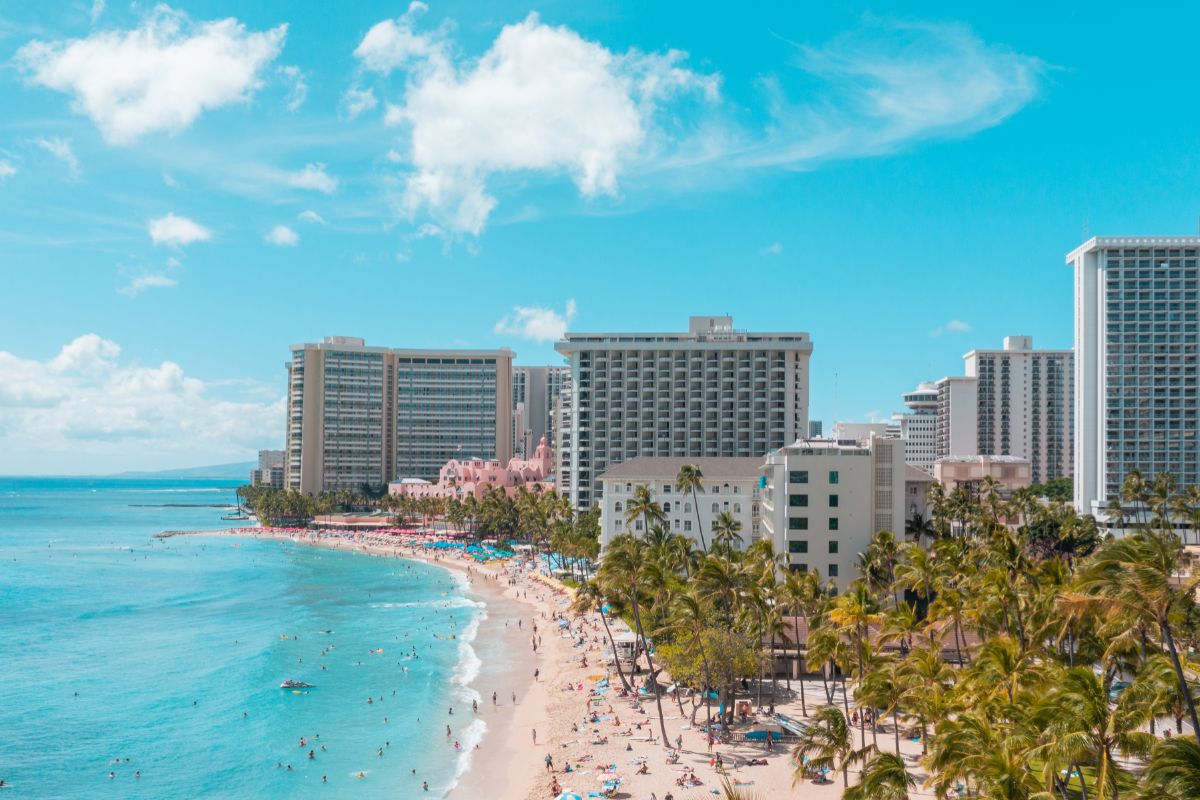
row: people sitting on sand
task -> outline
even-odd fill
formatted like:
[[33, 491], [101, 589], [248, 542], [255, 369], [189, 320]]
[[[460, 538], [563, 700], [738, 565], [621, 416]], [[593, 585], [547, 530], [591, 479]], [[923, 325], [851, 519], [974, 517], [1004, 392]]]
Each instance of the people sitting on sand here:
[[637, 770], [636, 774], [644, 775], [649, 774], [649, 768], [647, 762], [642, 762], [641, 767]]

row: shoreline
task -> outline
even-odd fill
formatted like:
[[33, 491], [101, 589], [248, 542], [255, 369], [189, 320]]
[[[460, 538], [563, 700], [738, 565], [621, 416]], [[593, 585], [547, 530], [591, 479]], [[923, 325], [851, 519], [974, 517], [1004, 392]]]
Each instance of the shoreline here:
[[[466, 682], [451, 676], [451, 687], [466, 704], [477, 699], [485, 727], [476, 739], [470, 734], [474, 721], [460, 730], [466, 748], [457, 761], [455, 771], [443, 796], [447, 800], [471, 800], [485, 795], [495, 800], [526, 800], [534, 795], [535, 771], [528, 767], [528, 746], [520, 746], [519, 731], [535, 728], [548, 712], [545, 683], [533, 681], [534, 670], [547, 675], [546, 646], [534, 653], [528, 641], [529, 621], [545, 615], [546, 608], [536, 599], [528, 599], [528, 571], [514, 568], [516, 584], [511, 585], [508, 564], [466, 562], [447, 553], [427, 553], [409, 540], [389, 546], [350, 539], [356, 532], [342, 532], [338, 537], [316, 535], [312, 532], [243, 527], [192, 531], [164, 531], [154, 537], [163, 539], [177, 536], [267, 539], [379, 557], [403, 558], [443, 568], [458, 580], [464, 595], [483, 606], [475, 618], [476, 636], [464, 639], [459, 647], [472, 649], [480, 662], [476, 673]], [[508, 665], [479, 656], [480, 651], [511, 653]], [[511, 623], [520, 618], [524, 625], [500, 627], [499, 622], [506, 619]], [[494, 690], [499, 697], [493, 709], [490, 696]], [[515, 708], [510, 697], [517, 695]], [[505, 776], [502, 785], [496, 778]]]

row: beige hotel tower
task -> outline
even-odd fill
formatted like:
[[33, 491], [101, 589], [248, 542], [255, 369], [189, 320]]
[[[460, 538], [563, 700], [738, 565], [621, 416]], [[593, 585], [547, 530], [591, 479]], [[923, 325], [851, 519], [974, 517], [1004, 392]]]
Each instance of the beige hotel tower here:
[[285, 465], [285, 486], [309, 494], [340, 488], [357, 488], [366, 483], [376, 485], [403, 478], [436, 480], [440, 467], [451, 458], [485, 458], [507, 462], [512, 453], [512, 350], [441, 350], [368, 347], [361, 338], [327, 337], [320, 344], [294, 344], [288, 367], [288, 386]]

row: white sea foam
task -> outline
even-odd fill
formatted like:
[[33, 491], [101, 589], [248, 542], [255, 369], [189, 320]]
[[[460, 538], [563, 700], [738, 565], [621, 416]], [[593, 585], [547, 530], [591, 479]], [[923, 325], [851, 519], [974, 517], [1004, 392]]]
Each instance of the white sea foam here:
[[485, 605], [467, 598], [460, 597], [456, 598], [406, 602], [381, 602], [369, 604], [371, 608], [393, 609], [398, 608], [425, 608], [448, 609], [482, 607]]
[[458, 758], [455, 775], [448, 788], [447, 793], [455, 787], [461, 777], [469, 771], [475, 746], [480, 743], [487, 728], [486, 723], [481, 719], [475, 719], [461, 731], [462, 750]]
[[[486, 603], [473, 601], [465, 597], [459, 599], [459, 607], [472, 606], [477, 609], [470, 621], [459, 635], [459, 659], [450, 682], [458, 688], [459, 697], [464, 703], [479, 702], [482, 698], [478, 690], [471, 685], [480, 674], [482, 662], [473, 646], [482, 622], [488, 618]], [[461, 776], [467, 773], [470, 767], [474, 749], [481, 742], [487, 727], [482, 719], [476, 718], [459, 732], [462, 749], [458, 758], [455, 775], [447, 788], [447, 795], [457, 785]], [[466, 592], [470, 587], [469, 581], [459, 573], [455, 573], [460, 589]]]

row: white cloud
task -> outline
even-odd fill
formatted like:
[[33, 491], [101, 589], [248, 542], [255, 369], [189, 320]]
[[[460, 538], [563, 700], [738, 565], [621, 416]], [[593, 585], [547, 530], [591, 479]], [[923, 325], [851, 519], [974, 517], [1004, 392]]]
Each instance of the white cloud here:
[[410, 5], [406, 14], [395, 20], [388, 19], [378, 23], [369, 30], [353, 53], [361, 62], [364, 69], [385, 74], [414, 61], [441, 55], [442, 43], [433, 37], [415, 33], [412, 28], [413, 18], [428, 8], [423, 3], [415, 2]]
[[95, 334], [86, 334], [65, 345], [55, 357], [42, 361], [0, 351], [0, 473], [49, 471], [86, 472], [101, 468], [128, 468], [150, 464], [193, 463], [215, 456], [214, 460], [231, 460], [282, 440], [283, 398], [263, 402], [249, 397], [217, 397], [213, 386], [186, 375], [179, 365], [167, 360], [156, 366], [142, 366], [121, 357], [120, 346]]
[[209, 241], [213, 235], [210, 230], [188, 218], [177, 216], [173, 213], [169, 213], [163, 217], [151, 220], [148, 227], [151, 238], [155, 246], [162, 244], [173, 247], [177, 247], [190, 244], [199, 241]]
[[777, 255], [782, 254], [784, 248], [780, 242], [774, 242], [764, 248], [763, 253], [767, 255]]
[[186, 128], [203, 112], [246, 100], [262, 85], [261, 72], [279, 55], [286, 37], [286, 23], [264, 32], [250, 32], [236, 18], [194, 23], [184, 13], [159, 4], [132, 30], [97, 31], [86, 38], [45, 42], [36, 39], [19, 49], [14, 58], [32, 83], [71, 95], [76, 109], [90, 117], [108, 141], [125, 145], [148, 133], [158, 131], [178, 132]]
[[93, 0], [93, 2], [90, 13], [91, 22], [95, 24], [103, 13], [106, 7], [106, 3], [105, 0]]
[[304, 222], [318, 224], [325, 224], [325, 220], [313, 210], [306, 210], [297, 215], [297, 220]]
[[971, 332], [973, 329], [969, 324], [961, 320], [953, 319], [929, 332], [929, 335], [934, 337], [949, 333], [958, 333]]
[[81, 166], [79, 161], [72, 149], [70, 139], [58, 137], [40, 137], [32, 141], [35, 145], [43, 149], [67, 166], [71, 178], [77, 180], [81, 175]]
[[329, 194], [337, 190], [338, 183], [337, 179], [329, 175], [325, 170], [325, 165], [320, 163], [308, 163], [304, 169], [290, 174], [288, 178], [289, 185], [298, 188], [314, 190]]
[[393, 148], [389, 148], [385, 156], [388, 161], [395, 164], [402, 163], [404, 159], [403, 155]]
[[9, 161], [4, 159], [0, 159], [0, 182], [17, 173], [17, 168]]
[[165, 288], [177, 286], [177, 281], [169, 276], [160, 274], [146, 274], [134, 277], [124, 286], [118, 289], [118, 293], [131, 297], [135, 297], [147, 289], [154, 288]]
[[283, 225], [276, 225], [264, 238], [269, 243], [278, 246], [296, 246], [299, 242], [299, 235], [292, 229]]
[[385, 74], [398, 67], [409, 69], [403, 104], [389, 104], [384, 122], [405, 125], [412, 138], [405, 159], [414, 169], [405, 176], [401, 209], [411, 217], [423, 211], [451, 232], [479, 234], [497, 201], [487, 191], [488, 176], [502, 172], [529, 170], [569, 174], [584, 197], [616, 194], [621, 170], [655, 146], [655, 116], [665, 102], [684, 94], [697, 94], [710, 101], [716, 98], [719, 79], [683, 68], [686, 54], [675, 50], [664, 54], [615, 53], [567, 28], [544, 25], [534, 13], [519, 23], [506, 26], [479, 60], [455, 63], [445, 29], [425, 35], [412, 30], [413, 10], [403, 17], [379, 23], [368, 32], [355, 52], [364, 68]]
[[354, 118], [366, 111], [373, 109], [379, 104], [372, 88], [363, 90], [356, 87], [350, 87], [344, 94], [342, 100], [347, 116]]
[[174, 188], [179, 188], [181, 184], [179, 182], [171, 173], [164, 171], [162, 174], [162, 180], [167, 187]]
[[289, 111], [297, 111], [306, 100], [309, 87], [305, 79], [305, 73], [298, 67], [290, 65], [279, 67], [277, 71], [285, 83], [290, 86], [286, 106]]
[[562, 315], [552, 308], [536, 307], [514, 307], [511, 314], [498, 321], [493, 329], [496, 334], [518, 337], [540, 343], [555, 341], [563, 338], [568, 326], [574, 318], [577, 310], [575, 300], [569, 299]]

